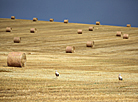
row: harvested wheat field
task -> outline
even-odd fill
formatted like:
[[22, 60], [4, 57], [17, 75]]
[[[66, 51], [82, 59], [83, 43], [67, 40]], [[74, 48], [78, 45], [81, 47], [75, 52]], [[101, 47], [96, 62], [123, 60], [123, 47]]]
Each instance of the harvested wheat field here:
[[[78, 101], [82, 102], [109, 101], [134, 101], [134, 102], [138, 101], [138, 28], [129, 27], [111, 26], [104, 25], [86, 24], [68, 23], [60, 22], [40, 21], [34, 22], [31, 20], [27, 20], [15, 19], [15, 20], [0, 18], [0, 101], [6, 102], [13, 101], [26, 101], [31, 102], [35, 101], [52, 102], [73, 102]], [[22, 52], [26, 54], [26, 67], [11, 67], [7, 65], [7, 57], [10, 52]], [[116, 31], [120, 31], [124, 34], [129, 34], [129, 38], [124, 40], [122, 36], [116, 36]], [[75, 53], [66, 53], [66, 46], [75, 46]], [[86, 41], [94, 41], [94, 47], [86, 47]], [[19, 43], [14, 43], [13, 40], [14, 37], [21, 37], [22, 41]], [[12, 27], [12, 32], [6, 32], [5, 28], [8, 26]], [[29, 33], [31, 28], [36, 28], [37, 32], [33, 33]], [[77, 29], [83, 29], [83, 34], [77, 34]], [[93, 31], [89, 31], [87, 28], [91, 26], [95, 27]], [[118, 76], [120, 73], [124, 80], [118, 80]], [[60, 75], [57, 79], [55, 73], [56, 69]]]

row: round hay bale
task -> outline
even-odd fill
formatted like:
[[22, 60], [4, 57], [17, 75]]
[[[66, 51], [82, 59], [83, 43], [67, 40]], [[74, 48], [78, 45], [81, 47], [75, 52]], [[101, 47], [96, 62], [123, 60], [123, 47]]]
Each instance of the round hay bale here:
[[31, 28], [30, 31], [30, 33], [34, 33], [38, 30], [35, 28]]
[[127, 24], [127, 27], [131, 27], [131, 24]]
[[86, 46], [87, 47], [94, 47], [94, 41], [87, 41]]
[[7, 61], [7, 65], [13, 67], [25, 67], [26, 63], [26, 54], [22, 52], [11, 52], [8, 54]]
[[89, 27], [89, 31], [93, 31], [94, 27]]
[[129, 35], [128, 34], [124, 34], [123, 37], [123, 39], [128, 39], [129, 37]]
[[80, 29], [78, 29], [78, 34], [82, 34], [82, 30]]
[[67, 46], [66, 49], [66, 53], [74, 53], [75, 51], [75, 47], [73, 46]]
[[52, 18], [50, 18], [50, 22], [53, 22], [55, 20]]
[[38, 18], [33, 18], [33, 21], [38, 21]]
[[96, 25], [100, 25], [100, 22], [98, 21], [96, 21]]
[[68, 23], [68, 20], [64, 20], [64, 23]]
[[21, 41], [21, 37], [14, 37], [14, 43], [20, 43]]
[[6, 32], [11, 32], [12, 30], [12, 28], [10, 27], [6, 27]]
[[121, 31], [117, 31], [116, 36], [117, 36], [121, 37], [122, 33]]
[[15, 16], [11, 16], [11, 19], [15, 19]]

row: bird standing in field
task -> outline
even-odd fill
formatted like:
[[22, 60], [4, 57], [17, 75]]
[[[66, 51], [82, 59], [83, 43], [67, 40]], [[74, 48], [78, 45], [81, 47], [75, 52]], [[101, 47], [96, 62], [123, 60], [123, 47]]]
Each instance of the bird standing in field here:
[[58, 74], [57, 69], [55, 73], [56, 77], [59, 77], [59, 72]]
[[118, 77], [119, 80], [123, 80], [122, 76], [121, 75], [120, 73]]

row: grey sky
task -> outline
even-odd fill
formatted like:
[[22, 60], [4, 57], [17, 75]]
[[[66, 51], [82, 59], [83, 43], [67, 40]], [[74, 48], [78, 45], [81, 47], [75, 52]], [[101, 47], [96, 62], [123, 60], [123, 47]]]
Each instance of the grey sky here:
[[95, 24], [96, 21], [100, 21], [102, 25], [112, 25], [127, 26], [125, 25], [129, 23], [134, 27], [138, 27], [138, 0], [0, 0], [0, 18], [9, 18], [13, 15], [18, 19], [33, 19], [33, 17], [37, 17], [39, 21], [40, 20], [44, 20], [47, 21], [51, 18], [54, 18], [54, 21], [61, 22], [65, 21], [63, 20], [68, 18], [69, 22], [80, 23]]

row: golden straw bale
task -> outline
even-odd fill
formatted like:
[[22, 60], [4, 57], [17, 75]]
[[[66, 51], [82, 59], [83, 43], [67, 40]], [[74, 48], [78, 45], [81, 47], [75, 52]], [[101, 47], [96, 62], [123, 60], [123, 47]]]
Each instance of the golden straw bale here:
[[30, 33], [34, 33], [38, 30], [35, 28], [31, 28], [30, 31]]
[[12, 30], [12, 28], [10, 27], [6, 27], [6, 32], [11, 32]]
[[86, 46], [87, 47], [94, 47], [94, 41], [87, 41]]
[[98, 21], [96, 21], [96, 25], [100, 25], [100, 22]]
[[80, 29], [78, 29], [78, 34], [82, 34], [82, 30]]
[[94, 27], [89, 27], [89, 31], [93, 31]]
[[53, 22], [55, 20], [52, 18], [50, 18], [50, 22]]
[[14, 37], [14, 43], [20, 43], [21, 41], [21, 37]]
[[38, 21], [38, 18], [33, 18], [33, 21]]
[[11, 16], [11, 19], [15, 19], [15, 16]]
[[64, 23], [68, 23], [68, 20], [64, 20]]
[[121, 31], [117, 31], [116, 36], [120, 36], [121, 38], [122, 32]]
[[25, 67], [26, 63], [26, 54], [22, 52], [11, 52], [8, 54], [7, 61], [7, 65], [13, 67]]
[[74, 53], [75, 51], [75, 47], [73, 46], [67, 46], [66, 49], [66, 53]]
[[127, 24], [127, 27], [131, 27], [131, 24]]
[[123, 39], [128, 39], [129, 37], [129, 35], [128, 34], [124, 34], [123, 37]]

